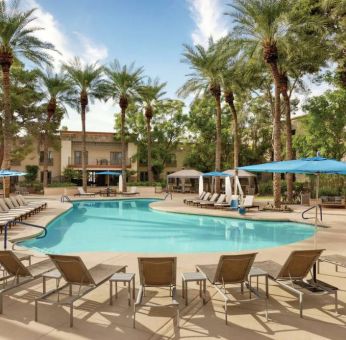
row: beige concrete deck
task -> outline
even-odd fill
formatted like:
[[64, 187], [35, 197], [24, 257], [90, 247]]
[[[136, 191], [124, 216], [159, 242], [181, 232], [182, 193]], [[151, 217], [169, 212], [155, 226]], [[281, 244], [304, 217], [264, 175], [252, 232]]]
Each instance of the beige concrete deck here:
[[[329, 296], [307, 296], [304, 303], [304, 319], [299, 318], [297, 298], [270, 282], [269, 319], [267, 323], [264, 316], [263, 301], [257, 300], [229, 307], [229, 326], [224, 324], [223, 302], [210, 285], [207, 286], [209, 298], [208, 302], [204, 307], [198, 296], [198, 285], [189, 284], [190, 305], [186, 307], [184, 301], [181, 297], [180, 272], [194, 271], [195, 264], [217, 263], [220, 253], [197, 254], [178, 254], [178, 297], [181, 313], [181, 329], [173, 328], [173, 310], [158, 308], [142, 308], [138, 317], [137, 329], [132, 328], [132, 308], [127, 307], [127, 293], [125, 289], [120, 292], [119, 299], [115, 301], [113, 306], [109, 305], [109, 289], [108, 282], [76, 303], [74, 328], [69, 328], [68, 310], [58, 306], [41, 305], [39, 311], [39, 323], [34, 322], [34, 298], [40, 294], [42, 287], [40, 280], [25, 285], [4, 298], [4, 314], [0, 316], [0, 339], [226, 339], [346, 339], [346, 327], [346, 270], [335, 271], [333, 266], [325, 264], [321, 266], [321, 273], [318, 278], [339, 287], [339, 315], [333, 312], [333, 299]], [[329, 228], [320, 228], [315, 241], [313, 238], [286, 246], [260, 250], [256, 260], [273, 259], [282, 263], [292, 249], [314, 248], [314, 241], [318, 247], [326, 248], [326, 253], [338, 253], [346, 255], [346, 210], [329, 209], [324, 212], [324, 223]], [[130, 253], [126, 254], [106, 252], [108, 253], [79, 253], [89, 266], [102, 262], [128, 265], [128, 271], [137, 273], [137, 257], [144, 254]], [[206, 214], [235, 217], [239, 217], [238, 213], [187, 207], [182, 204], [183, 195], [175, 195], [173, 200], [152, 203], [152, 208], [175, 212]], [[60, 203], [59, 197], [48, 197], [48, 209], [30, 219], [30, 222], [46, 225], [59, 214], [70, 208], [70, 203]], [[250, 211], [245, 218], [286, 219], [302, 222], [300, 215], [302, 208], [295, 208], [294, 213], [278, 213]], [[14, 240], [38, 232], [32, 228], [17, 225], [9, 231], [10, 240]], [[158, 294], [153, 290], [147, 293], [162, 301], [162, 291]], [[35, 260], [40, 260], [43, 254], [36, 253]], [[239, 289], [235, 288], [233, 294], [240, 296]], [[48, 282], [53, 289], [56, 282]], [[261, 280], [259, 287], [263, 288]], [[136, 280], [138, 286], [138, 274]]]

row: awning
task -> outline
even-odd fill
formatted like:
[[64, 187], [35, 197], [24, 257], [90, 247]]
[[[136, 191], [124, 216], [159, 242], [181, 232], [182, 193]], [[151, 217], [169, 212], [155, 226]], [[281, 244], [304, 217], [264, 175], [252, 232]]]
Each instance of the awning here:
[[181, 170], [168, 175], [167, 174], [167, 178], [194, 178], [198, 179], [202, 174], [202, 173], [196, 170], [192, 169], [183, 169], [185, 170]]

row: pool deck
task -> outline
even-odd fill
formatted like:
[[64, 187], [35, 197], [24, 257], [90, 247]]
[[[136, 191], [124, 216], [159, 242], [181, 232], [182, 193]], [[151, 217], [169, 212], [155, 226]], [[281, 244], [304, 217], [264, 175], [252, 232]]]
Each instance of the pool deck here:
[[[75, 326], [71, 329], [68, 322], [68, 310], [63, 307], [40, 305], [39, 323], [34, 322], [34, 306], [33, 299], [39, 295], [42, 288], [40, 280], [25, 285], [4, 297], [4, 314], [0, 316], [0, 339], [194, 339], [345, 339], [346, 329], [346, 269], [341, 268], [336, 273], [333, 265], [322, 264], [319, 279], [339, 287], [339, 315], [333, 312], [333, 299], [329, 296], [306, 296], [304, 303], [304, 319], [299, 318], [297, 299], [270, 281], [269, 321], [264, 320], [263, 301], [257, 300], [228, 307], [229, 325], [225, 326], [222, 301], [213, 288], [208, 284], [208, 303], [203, 306], [198, 296], [198, 286], [192, 283], [189, 286], [190, 304], [186, 307], [181, 295], [181, 272], [194, 271], [196, 264], [204, 264], [217, 263], [220, 253], [195, 253], [193, 254], [178, 254], [178, 266], [177, 285], [181, 316], [181, 329], [174, 328], [172, 319], [173, 311], [167, 308], [141, 308], [137, 320], [137, 329], [132, 328], [132, 308], [127, 307], [127, 291], [123, 288], [113, 306], [109, 306], [109, 285], [106, 283], [77, 302], [75, 310]], [[282, 264], [292, 249], [325, 248], [325, 254], [337, 253], [346, 255], [346, 209], [325, 209], [323, 217], [325, 227], [319, 229], [316, 237], [285, 246], [260, 250], [255, 260], [274, 259]], [[128, 272], [136, 272], [136, 283], [138, 288], [138, 272], [137, 257], [150, 254], [103, 252], [98, 253], [80, 253], [88, 267], [101, 262], [128, 265]], [[151, 208], [165, 211], [219, 216], [240, 217], [239, 213], [210, 209], [202, 209], [183, 205], [182, 200], [187, 195], [174, 195], [173, 200], [160, 201], [151, 204]], [[71, 207], [71, 203], [60, 203], [60, 197], [47, 197], [48, 208], [26, 221], [45, 226], [53, 219]], [[301, 217], [302, 207], [294, 207], [294, 213], [258, 212], [254, 209], [247, 213], [245, 218], [253, 219], [302, 221]], [[34, 228], [18, 225], [9, 230], [9, 237], [12, 241], [38, 233]], [[162, 292], [148, 291], [149, 295], [155, 294], [154, 301], [163, 300]], [[35, 261], [40, 260], [43, 254], [35, 253]], [[0, 248], [3, 247], [3, 236], [0, 236]], [[49, 286], [53, 289], [55, 282], [50, 281]], [[239, 291], [236, 287], [234, 295], [239, 296]], [[149, 196], [162, 198], [162, 194]], [[259, 286], [263, 288], [262, 279]]]

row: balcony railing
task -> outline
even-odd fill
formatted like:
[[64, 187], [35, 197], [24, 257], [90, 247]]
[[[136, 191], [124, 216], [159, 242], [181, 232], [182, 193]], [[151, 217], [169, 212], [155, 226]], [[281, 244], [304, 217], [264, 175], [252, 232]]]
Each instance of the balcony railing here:
[[[87, 162], [87, 168], [96, 168], [94, 169], [101, 168], [121, 168], [122, 165], [121, 160], [117, 161], [114, 160], [110, 161], [106, 159], [99, 159], [95, 160], [91, 160]], [[74, 168], [80, 168], [82, 167], [82, 163], [81, 161], [75, 162], [74, 158], [73, 160], [69, 159], [68, 166]], [[131, 160], [127, 159], [126, 163], [126, 167], [131, 167]]]
[[[53, 166], [54, 164], [54, 160], [52, 159], [48, 159], [48, 166]], [[44, 165], [44, 160], [40, 159], [39, 163], [40, 165]]]

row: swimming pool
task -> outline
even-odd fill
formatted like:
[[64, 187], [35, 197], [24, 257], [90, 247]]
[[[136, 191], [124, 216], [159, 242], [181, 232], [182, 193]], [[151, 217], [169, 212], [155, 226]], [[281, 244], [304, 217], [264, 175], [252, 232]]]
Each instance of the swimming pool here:
[[47, 237], [40, 239], [32, 239], [21, 242], [24, 246], [38, 250], [45, 253], [59, 253], [105, 251], [128, 252], [174, 253], [215, 252], [226, 252], [273, 247], [299, 241], [311, 237], [314, 233], [314, 228], [308, 225], [289, 222], [258, 221], [217, 217], [160, 212], [150, 208], [149, 204], [156, 200], [150, 199], [133, 199], [128, 200], [108, 201], [92, 201], [74, 202], [73, 208], [53, 221], [48, 227]]

